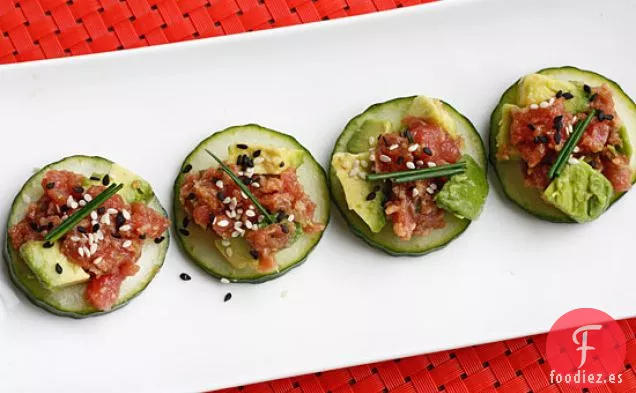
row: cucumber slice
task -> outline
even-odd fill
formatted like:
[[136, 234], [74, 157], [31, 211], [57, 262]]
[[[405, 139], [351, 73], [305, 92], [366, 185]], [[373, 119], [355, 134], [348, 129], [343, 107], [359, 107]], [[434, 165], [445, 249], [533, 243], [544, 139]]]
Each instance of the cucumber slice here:
[[[360, 217], [354, 212], [348, 209], [343, 188], [337, 177], [335, 169], [330, 166], [329, 175], [331, 193], [335, 203], [341, 213], [354, 233], [370, 245], [380, 249], [392, 255], [422, 255], [440, 248], [444, 246], [464, 232], [469, 225], [471, 221], [467, 219], [461, 219], [450, 213], [445, 214], [446, 227], [434, 231], [429, 236], [414, 237], [408, 241], [401, 240], [394, 234], [390, 225], [386, 225], [379, 233], [373, 233]], [[415, 97], [404, 97], [373, 105], [361, 114], [353, 118], [347, 125], [336, 142], [332, 155], [341, 152], [346, 152], [350, 140], [355, 137], [365, 122], [370, 121], [387, 121], [391, 123], [391, 132], [397, 132], [403, 128], [402, 121]], [[470, 155], [481, 168], [485, 170], [487, 163], [484, 145], [477, 131], [470, 121], [444, 101], [443, 108], [455, 121], [457, 127], [456, 131], [463, 139], [462, 153]]]
[[[200, 143], [185, 159], [182, 168], [188, 168], [192, 171], [200, 171], [216, 165], [204, 149], [210, 150], [224, 161], [228, 156], [228, 147], [238, 143], [247, 144], [255, 144], [301, 150], [305, 152], [304, 162], [297, 170], [297, 175], [306, 192], [317, 205], [314, 220], [327, 226], [330, 215], [330, 204], [325, 172], [307, 149], [291, 136], [254, 124], [231, 127], [214, 134]], [[259, 283], [279, 277], [305, 261], [308, 255], [318, 243], [323, 232], [309, 235], [303, 234], [291, 246], [276, 253], [279, 270], [272, 273], [260, 272], [250, 266], [239, 268], [233, 267], [219, 251], [215, 245], [216, 236], [196, 225], [189, 225], [189, 235], [185, 236], [177, 230], [177, 239], [182, 249], [193, 262], [214, 277], [227, 279], [233, 282]], [[179, 200], [179, 192], [185, 177], [183, 169], [176, 180], [174, 187], [174, 200], [173, 204], [175, 225], [182, 222], [186, 214]]]
[[[553, 222], [568, 223], [576, 222], [559, 210], [543, 200], [541, 190], [525, 187], [521, 161], [516, 160], [506, 161], [497, 161], [497, 136], [500, 131], [499, 124], [502, 118], [504, 104], [517, 104], [518, 88], [518, 80], [503, 94], [497, 106], [491, 115], [489, 141], [489, 158], [500, 181], [504, 194], [512, 201], [529, 213], [539, 218]], [[620, 132], [623, 137], [628, 139], [628, 146], [632, 145], [636, 142], [636, 104], [622, 89], [616, 82], [594, 72], [567, 66], [556, 68], [548, 68], [537, 72], [540, 74], [564, 81], [571, 81], [585, 83], [591, 86], [598, 86], [604, 83], [612, 90], [614, 98], [616, 111], [624, 123], [624, 131]], [[630, 165], [635, 174], [632, 183], [636, 182], [636, 157], [629, 148], [624, 152], [630, 157]], [[625, 193], [620, 193], [615, 195], [610, 205], [616, 202]]]
[[[137, 263], [140, 269], [137, 274], [124, 280], [116, 304], [108, 311], [99, 311], [86, 302], [84, 296], [86, 284], [79, 284], [52, 291], [42, 286], [19, 255], [19, 251], [12, 247], [7, 234], [5, 238], [5, 245], [6, 260], [12, 280], [18, 288], [24, 292], [28, 299], [36, 305], [54, 314], [75, 318], [81, 318], [108, 313], [124, 306], [132, 299], [141, 293], [150, 283], [162, 266], [169, 246], [169, 233], [161, 244], [155, 244], [153, 239], [148, 239], [144, 243], [141, 257]], [[40, 182], [48, 170], [66, 170], [82, 174], [87, 177], [97, 174], [109, 174], [111, 170], [116, 164], [102, 157], [78, 156], [65, 158], [49, 165], [40, 170], [27, 181], [14, 200], [7, 224], [7, 229], [18, 223], [23, 219], [29, 203], [37, 200], [44, 194]], [[147, 201], [148, 206], [167, 215], [154, 193]], [[140, 179], [129, 171], [126, 175], [130, 179]], [[116, 166], [121, 175], [122, 167]]]

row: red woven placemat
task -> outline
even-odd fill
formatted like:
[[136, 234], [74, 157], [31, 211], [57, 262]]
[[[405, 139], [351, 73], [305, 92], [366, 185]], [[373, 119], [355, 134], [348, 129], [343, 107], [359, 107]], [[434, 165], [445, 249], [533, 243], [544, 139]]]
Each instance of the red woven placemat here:
[[[119, 50], [292, 25], [367, 13], [430, 2], [435, 0], [164, 0], [0, 0], [0, 64]], [[523, 392], [578, 392], [582, 391], [566, 384], [550, 384], [550, 369], [545, 359], [545, 334], [473, 347], [319, 373], [225, 390], [225, 393], [350, 393]], [[632, 368], [636, 361], [636, 319], [620, 321], [627, 339], [627, 355], [621, 384], [600, 385], [588, 391], [593, 392], [636, 392], [636, 376]]]

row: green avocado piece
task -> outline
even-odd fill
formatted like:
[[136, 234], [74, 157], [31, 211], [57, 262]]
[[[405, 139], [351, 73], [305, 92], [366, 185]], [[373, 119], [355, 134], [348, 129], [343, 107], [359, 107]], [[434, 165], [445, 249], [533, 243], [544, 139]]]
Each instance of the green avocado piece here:
[[474, 221], [480, 214], [488, 193], [489, 188], [485, 172], [475, 161], [470, 155], [464, 155], [460, 160], [466, 162], [466, 172], [452, 176], [444, 185], [440, 191], [435, 197], [435, 201], [438, 206], [454, 214], [460, 218], [467, 218]]
[[440, 126], [454, 138], [457, 137], [456, 123], [449, 113], [444, 108], [444, 104], [439, 100], [417, 95], [413, 100], [411, 105], [407, 111], [406, 116], [410, 116], [422, 119], [433, 124]]
[[[117, 193], [129, 203], [138, 202], [146, 203], [155, 196], [149, 183], [132, 172], [124, 168], [117, 164], [112, 164], [112, 165], [108, 174], [110, 184], [118, 184], [123, 183], [124, 185], [122, 189]], [[102, 173], [94, 173], [91, 177], [86, 180], [84, 186], [97, 185], [103, 185], [103, 178], [107, 175]]]
[[[380, 135], [391, 132], [392, 128], [391, 122], [385, 121], [367, 120], [362, 125], [359, 130], [349, 141], [347, 145], [347, 151], [351, 153], [361, 153], [368, 152], [375, 144]], [[369, 143], [373, 140], [373, 144]]]
[[[347, 204], [348, 208], [356, 213], [369, 227], [372, 232], [376, 233], [380, 232], [386, 223], [386, 219], [383, 206], [384, 194], [381, 189], [381, 182], [370, 182], [362, 178], [357, 174], [351, 173], [356, 171], [356, 162], [368, 162], [369, 157], [368, 153], [353, 154], [341, 152], [333, 155], [331, 166], [335, 169], [336, 175], [342, 186]], [[373, 194], [373, 199], [368, 197]], [[358, 167], [358, 171], [362, 169]]]
[[518, 104], [522, 107], [526, 107], [532, 104], [539, 104], [544, 101], [547, 101], [556, 96], [557, 92], [570, 93], [575, 97], [565, 101], [565, 107], [568, 112], [577, 113], [586, 111], [588, 104], [588, 98], [583, 89], [583, 84], [559, 80], [540, 74], [530, 74], [523, 77], [519, 82], [519, 89]]
[[543, 199], [557, 208], [579, 223], [591, 221], [599, 217], [609, 206], [613, 196], [613, 186], [609, 180], [585, 162], [577, 160], [577, 163], [568, 163], [558, 177], [552, 181], [543, 194]]
[[633, 150], [632, 144], [631, 144], [629, 136], [627, 129], [624, 124], [618, 130], [620, 138], [621, 138], [622, 144], [619, 149], [620, 153], [621, 153], [628, 157], [631, 157]]
[[502, 117], [499, 124], [499, 131], [496, 136], [497, 158], [500, 160], [511, 160], [519, 158], [519, 153], [515, 147], [510, 144], [510, 129], [512, 122], [512, 116], [513, 112], [521, 110], [518, 106], [510, 104], [504, 104], [502, 107]]
[[[269, 174], [274, 175], [282, 173], [289, 167], [296, 168], [300, 167], [304, 163], [305, 151], [298, 149], [292, 149], [277, 147], [254, 144], [235, 144], [228, 147], [229, 155], [229, 162], [235, 162], [240, 155], [247, 155], [254, 160], [254, 173], [259, 174]], [[260, 151], [256, 157], [253, 156], [256, 151]]]
[[91, 276], [79, 266], [73, 263], [61, 252], [58, 242], [54, 243], [52, 247], [46, 248], [43, 241], [28, 241], [20, 248], [19, 252], [20, 256], [24, 261], [43, 286], [51, 290], [82, 283], [87, 282]]

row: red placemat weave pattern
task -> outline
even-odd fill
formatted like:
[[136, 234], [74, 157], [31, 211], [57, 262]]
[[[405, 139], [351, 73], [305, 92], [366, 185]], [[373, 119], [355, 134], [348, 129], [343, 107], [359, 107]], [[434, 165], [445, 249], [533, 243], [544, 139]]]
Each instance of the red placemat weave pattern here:
[[636, 366], [636, 319], [618, 321], [627, 338], [627, 355], [622, 375], [622, 383], [599, 385], [587, 391], [567, 384], [553, 384], [550, 380], [551, 369], [546, 356], [546, 334], [425, 355], [313, 374], [225, 390], [221, 393], [445, 393], [598, 393], [621, 393], [636, 392], [636, 375], [632, 367]]
[[0, 0], [0, 63], [8, 63], [118, 50], [251, 31], [318, 21], [425, 3], [433, 0], [125, 0]]

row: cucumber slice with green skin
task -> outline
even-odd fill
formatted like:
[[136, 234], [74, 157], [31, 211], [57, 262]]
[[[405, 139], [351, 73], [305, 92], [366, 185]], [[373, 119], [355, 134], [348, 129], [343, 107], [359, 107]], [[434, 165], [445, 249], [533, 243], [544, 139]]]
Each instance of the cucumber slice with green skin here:
[[[334, 168], [330, 165], [329, 176], [331, 195], [338, 209], [347, 222], [352, 231], [370, 245], [392, 255], [400, 256], [404, 255], [419, 256], [440, 249], [463, 233], [472, 222], [467, 219], [461, 219], [450, 213], [446, 213], [444, 217], [446, 224], [445, 228], [434, 230], [429, 236], [414, 237], [408, 241], [401, 240], [393, 232], [392, 227], [389, 223], [378, 233], [372, 233], [368, 227], [356, 213], [348, 209], [343, 189]], [[348, 143], [365, 122], [370, 120], [381, 121], [389, 121], [392, 125], [391, 132], [398, 132], [403, 128], [402, 121], [414, 98], [413, 96], [394, 99], [386, 102], [373, 105], [361, 114], [353, 118], [347, 125], [336, 142], [332, 155], [341, 152], [347, 152]], [[484, 144], [472, 123], [464, 116], [447, 103], [443, 102], [443, 107], [456, 122], [458, 134], [463, 138], [462, 154], [469, 154], [486, 173], [487, 162]]]
[[297, 176], [305, 191], [316, 205], [314, 220], [327, 226], [330, 216], [330, 203], [325, 172], [307, 149], [291, 136], [254, 124], [240, 126], [236, 126], [217, 132], [200, 143], [185, 159], [174, 185], [174, 220], [178, 243], [190, 259], [205, 271], [216, 278], [229, 280], [233, 282], [260, 283], [279, 277], [302, 264], [321, 239], [323, 232], [312, 234], [303, 234], [289, 247], [277, 252], [275, 258], [279, 266], [278, 271], [267, 273], [259, 272], [252, 268], [237, 269], [231, 266], [214, 245], [215, 235], [193, 223], [188, 227], [189, 235], [185, 237], [179, 230], [179, 225], [187, 215], [179, 199], [179, 192], [186, 175], [183, 169], [187, 168], [194, 173], [217, 165], [205, 150], [209, 150], [223, 160], [228, 158], [228, 146], [236, 144], [256, 144], [277, 147], [303, 150], [305, 154], [303, 164], [297, 168]]
[[[52, 291], [43, 287], [20, 257], [19, 252], [12, 247], [8, 237], [8, 229], [23, 219], [29, 203], [37, 201], [43, 194], [41, 181], [45, 173], [51, 170], [66, 170], [81, 174], [88, 178], [94, 174], [109, 174], [114, 163], [102, 157], [91, 157], [78, 155], [65, 158], [49, 165], [40, 170], [27, 181], [13, 202], [7, 225], [7, 234], [5, 238], [5, 257], [11, 278], [15, 284], [27, 297], [35, 305], [57, 315], [75, 318], [82, 318], [106, 314], [122, 307], [139, 294], [148, 286], [163, 264], [169, 245], [169, 235], [166, 231], [165, 240], [159, 244], [155, 243], [153, 239], [149, 239], [144, 242], [142, 253], [137, 265], [141, 268], [136, 275], [129, 277], [123, 281], [117, 301], [113, 307], [107, 311], [98, 310], [87, 303], [84, 296], [87, 284], [79, 284]], [[162, 213], [167, 217], [167, 213], [153, 193], [146, 205]], [[138, 178], [135, 174], [129, 173], [130, 178]], [[120, 174], [122, 169], [117, 167]]]
[[[502, 115], [502, 108], [504, 104], [516, 104], [518, 93], [518, 81], [505, 91], [491, 116], [489, 142], [489, 158], [500, 181], [504, 194], [512, 201], [524, 210], [537, 217], [548, 221], [560, 223], [574, 223], [575, 221], [542, 199], [542, 191], [534, 188], [525, 187], [521, 161], [517, 160], [503, 161], [498, 161], [496, 155], [496, 142], [499, 131], [499, 125]], [[616, 82], [594, 72], [568, 66], [564, 67], [549, 68], [538, 71], [537, 73], [565, 81], [577, 81], [593, 86], [599, 86], [604, 83], [608, 85], [613, 94], [616, 111], [623, 122], [626, 130], [621, 136], [627, 137], [632, 145], [636, 142], [636, 104], [622, 89]], [[635, 172], [631, 183], [636, 183], [636, 156], [632, 151], [627, 151], [630, 161], [630, 166]], [[610, 206], [618, 200], [625, 193], [619, 193], [614, 196]]]

